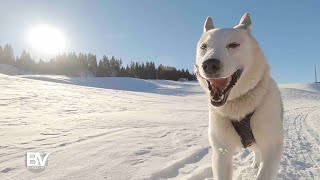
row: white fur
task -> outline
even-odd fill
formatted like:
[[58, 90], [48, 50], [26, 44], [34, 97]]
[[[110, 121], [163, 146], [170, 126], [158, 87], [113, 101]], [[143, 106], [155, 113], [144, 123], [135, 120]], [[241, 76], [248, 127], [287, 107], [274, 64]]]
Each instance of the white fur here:
[[[275, 179], [282, 154], [283, 148], [283, 110], [280, 92], [275, 82], [270, 76], [269, 67], [261, 50], [257, 42], [250, 34], [252, 24], [250, 16], [247, 12], [241, 19], [239, 24], [233, 28], [225, 29], [214, 29], [212, 18], [207, 18], [204, 27], [204, 31], [202, 36], [199, 41], [197, 49], [196, 64], [199, 68], [199, 74], [203, 77], [208, 78], [202, 69], [202, 62], [208, 59], [213, 58], [220, 59], [223, 63], [222, 77], [228, 77], [240, 68], [244, 69], [240, 78], [229, 94], [226, 104], [220, 107], [214, 107], [209, 102], [209, 137], [213, 152], [212, 159], [212, 168], [215, 179], [222, 180], [232, 179], [232, 156], [241, 150], [242, 144], [239, 136], [232, 125], [229, 119], [240, 119], [250, 112], [255, 111], [251, 119], [251, 127], [256, 141], [257, 142], [248, 148], [254, 151], [255, 159], [255, 166], [259, 168], [257, 180], [268, 180]], [[236, 42], [240, 43], [239, 48], [230, 50], [225, 47], [227, 43]], [[200, 84], [209, 96], [209, 91], [204, 79], [198, 78]], [[204, 42], [208, 45], [206, 51], [200, 48]]]

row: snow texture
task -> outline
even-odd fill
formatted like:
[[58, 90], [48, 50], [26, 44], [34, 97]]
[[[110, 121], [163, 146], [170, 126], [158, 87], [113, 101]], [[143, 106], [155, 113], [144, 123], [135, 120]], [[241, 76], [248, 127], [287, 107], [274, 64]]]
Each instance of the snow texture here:
[[[181, 82], [149, 80], [143, 80], [131, 78], [71, 78], [63, 76], [47, 76], [33, 75], [11, 76], [0, 74], [0, 174], [0, 179], [110, 179], [114, 180], [139, 179], [187, 179], [191, 180], [212, 179], [211, 162], [211, 149], [208, 142], [208, 110], [206, 97], [196, 82]], [[285, 148], [279, 171], [278, 179], [320, 179], [320, 86], [312, 84], [291, 84], [281, 86], [285, 109], [284, 125], [285, 129]], [[253, 153], [245, 149], [234, 157], [233, 169], [234, 179], [254, 179], [257, 171], [253, 166]], [[25, 157], [27, 152], [50, 152], [47, 169], [40, 173], [33, 173], [25, 168]]]

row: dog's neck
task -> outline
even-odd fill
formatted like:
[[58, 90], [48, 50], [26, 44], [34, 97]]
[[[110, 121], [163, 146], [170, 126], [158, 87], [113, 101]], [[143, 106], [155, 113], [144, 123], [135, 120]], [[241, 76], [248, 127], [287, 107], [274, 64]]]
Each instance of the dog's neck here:
[[[214, 107], [210, 104], [210, 108], [212, 108], [217, 112], [223, 116], [227, 117], [231, 119], [239, 120], [246, 116], [249, 112], [253, 112], [263, 99], [269, 88], [268, 87], [271, 80], [269, 73], [269, 68], [266, 68], [264, 72], [261, 80], [251, 89], [244, 94], [239, 97], [238, 97], [226, 102], [226, 104], [220, 107]], [[238, 108], [241, 107], [243, 108]]]

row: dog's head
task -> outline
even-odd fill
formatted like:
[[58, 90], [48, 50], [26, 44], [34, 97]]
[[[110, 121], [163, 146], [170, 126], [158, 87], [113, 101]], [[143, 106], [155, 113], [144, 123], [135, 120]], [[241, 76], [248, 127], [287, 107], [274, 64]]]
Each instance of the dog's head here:
[[223, 29], [218, 29], [214, 28], [212, 17], [207, 18], [204, 25], [204, 30], [197, 46], [197, 51], [195, 69], [200, 85], [204, 88], [209, 95], [212, 105], [218, 107], [223, 105], [228, 101], [244, 94], [256, 85], [261, 77], [266, 65], [263, 55], [255, 39], [251, 35], [251, 29], [252, 25], [249, 13], [245, 13], [242, 17], [238, 25], [233, 28]]

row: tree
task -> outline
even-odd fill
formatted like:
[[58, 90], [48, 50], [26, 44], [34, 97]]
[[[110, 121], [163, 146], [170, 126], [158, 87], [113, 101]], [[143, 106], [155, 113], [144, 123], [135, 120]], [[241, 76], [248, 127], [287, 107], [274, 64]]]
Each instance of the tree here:
[[101, 77], [103, 77], [104, 73], [103, 75], [103, 63], [101, 59], [98, 64], [97, 72], [96, 76]]
[[29, 71], [33, 70], [35, 63], [32, 59], [29, 53], [27, 53], [24, 49], [21, 55], [17, 60], [16, 64], [18, 65], [16, 66], [22, 69], [29, 70]]
[[0, 45], [0, 63], [13, 64], [19, 68], [37, 73], [48, 74], [59, 74], [71, 76], [79, 76], [90, 71], [95, 76], [110, 76], [133, 77], [147, 79], [161, 79], [176, 80], [180, 78], [187, 78], [190, 80], [195, 80], [195, 74], [191, 74], [187, 69], [178, 70], [174, 67], [169, 66], [165, 66], [161, 64], [156, 68], [155, 63], [151, 61], [132, 61], [125, 66], [122, 60], [113, 56], [109, 59], [105, 54], [102, 59], [98, 62], [97, 61], [96, 55], [92, 54], [81, 53], [77, 54], [74, 52], [60, 54], [48, 61], [40, 59], [38, 63], [35, 63], [30, 54], [24, 50], [19, 57], [14, 58], [14, 54], [11, 45], [7, 44], [3, 49]]
[[0, 54], [1, 54], [0, 59], [0, 63], [7, 64], [11, 64], [13, 65], [15, 60], [14, 59], [14, 53], [12, 48], [11, 45], [7, 44], [6, 44], [3, 49], [1, 47]]
[[97, 64], [96, 55], [90, 54], [89, 52], [88, 57], [88, 69], [95, 77], [97, 74], [98, 69]]
[[109, 71], [110, 67], [110, 63], [108, 57], [104, 55], [102, 59], [100, 61], [98, 67], [98, 76], [105, 77], [105, 76], [109, 76], [110, 72]]
[[119, 60], [117, 59], [113, 56], [112, 56], [109, 63], [110, 63], [109, 70], [110, 73], [109, 76], [118, 76], [120, 70], [122, 65], [122, 61], [121, 59]]
[[4, 64], [3, 54], [3, 50], [1, 46], [0, 47], [0, 64]]
[[175, 67], [167, 66], [163, 66], [161, 63], [158, 68], [158, 78], [160, 79], [175, 80], [175, 81], [179, 79], [179, 76], [177, 71]]

